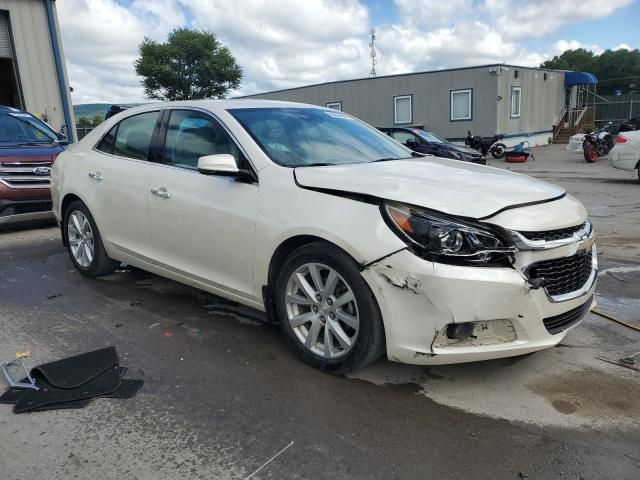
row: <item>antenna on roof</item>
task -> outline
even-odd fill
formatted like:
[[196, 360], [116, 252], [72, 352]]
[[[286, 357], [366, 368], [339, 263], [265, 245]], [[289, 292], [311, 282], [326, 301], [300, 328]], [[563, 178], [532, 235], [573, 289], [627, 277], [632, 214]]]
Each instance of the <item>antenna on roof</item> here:
[[371, 28], [370, 35], [371, 33], [371, 41], [369, 45], [371, 52], [370, 51], [372, 67], [369, 76], [371, 78], [376, 77], [376, 73], [375, 66], [377, 64], [375, 46], [375, 28]]

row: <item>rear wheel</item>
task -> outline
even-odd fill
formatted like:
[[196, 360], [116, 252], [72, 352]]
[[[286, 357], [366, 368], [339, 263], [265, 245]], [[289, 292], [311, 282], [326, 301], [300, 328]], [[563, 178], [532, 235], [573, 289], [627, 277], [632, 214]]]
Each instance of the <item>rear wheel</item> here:
[[72, 262], [77, 269], [84, 275], [91, 277], [95, 277], [113, 272], [119, 266], [119, 262], [115, 261], [108, 257], [103, 245], [100, 234], [93, 218], [85, 204], [80, 201], [74, 201], [68, 207], [65, 212], [63, 224], [67, 241], [67, 249]]
[[506, 145], [502, 143], [495, 143], [491, 148], [491, 153], [494, 158], [497, 159], [503, 158], [505, 153], [506, 147]]
[[584, 158], [586, 162], [590, 163], [594, 163], [598, 158], [598, 153], [597, 149], [594, 145], [590, 143], [586, 143], [583, 147]]
[[305, 362], [315, 367], [331, 373], [346, 373], [362, 367], [378, 359], [385, 351], [384, 329], [380, 312], [373, 294], [362, 277], [356, 263], [343, 251], [329, 244], [314, 243], [301, 247], [293, 252], [285, 262], [277, 279], [275, 291], [276, 310], [282, 332], [291, 348]]

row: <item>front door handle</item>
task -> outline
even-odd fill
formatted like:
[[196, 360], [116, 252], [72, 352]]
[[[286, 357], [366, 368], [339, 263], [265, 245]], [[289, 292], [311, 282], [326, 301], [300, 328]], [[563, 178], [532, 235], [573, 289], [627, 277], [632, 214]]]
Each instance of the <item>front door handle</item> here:
[[171, 198], [171, 194], [168, 192], [166, 188], [162, 187], [158, 188], [151, 188], [151, 193], [158, 197], [162, 198], [167, 199]]
[[100, 172], [94, 172], [96, 173], [90, 172], [89, 171], [88, 176], [92, 179], [98, 181], [102, 181], [103, 179], [103, 178]]

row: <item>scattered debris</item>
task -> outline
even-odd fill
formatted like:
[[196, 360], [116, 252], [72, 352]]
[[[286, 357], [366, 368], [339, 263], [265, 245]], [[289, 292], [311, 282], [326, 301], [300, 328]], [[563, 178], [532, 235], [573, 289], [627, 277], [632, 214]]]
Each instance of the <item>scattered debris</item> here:
[[591, 310], [591, 313], [595, 314], [612, 321], [627, 327], [629, 328], [640, 332], [640, 326], [635, 325], [616, 318], [603, 312], [600, 312], [596, 310]]
[[640, 364], [633, 358], [640, 353], [639, 352], [629, 357], [625, 357], [617, 360], [599, 356], [595, 356], [595, 358], [608, 363], [626, 368], [640, 372]]
[[172, 337], [173, 335], [173, 333], [168, 331], [165, 331], [163, 334], [164, 337]]
[[158, 323], [155, 323], [151, 325], [148, 327], [149, 329], [154, 328], [160, 325], [160, 322], [156, 322]]
[[116, 323], [115, 326], [115, 328], [119, 328], [123, 326], [123, 324], [121, 323]]
[[256, 470], [244, 479], [248, 480], [270, 463], [283, 453], [294, 444], [294, 441], [292, 441], [281, 450]]
[[142, 302], [136, 301], [132, 301], [131, 303], [130, 301], [130, 306], [141, 306], [145, 304]]
[[16, 352], [15, 357], [17, 359], [29, 357], [31, 356], [31, 351], [30, 349], [26, 349], [28, 350], [20, 351]]
[[621, 277], [617, 275], [613, 272], [609, 270], [606, 273], [616, 279], [624, 283], [626, 283], [626, 280]]
[[63, 296], [61, 295], [63, 294], [52, 294], [54, 295], [49, 295], [48, 294], [47, 299], [53, 299], [59, 297]]

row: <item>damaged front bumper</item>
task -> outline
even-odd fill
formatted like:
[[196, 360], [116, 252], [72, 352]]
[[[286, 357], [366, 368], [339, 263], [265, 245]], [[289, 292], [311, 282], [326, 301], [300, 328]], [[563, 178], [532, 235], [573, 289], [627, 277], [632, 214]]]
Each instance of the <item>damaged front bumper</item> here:
[[[472, 267], [441, 264], [421, 259], [408, 250], [403, 250], [367, 267], [362, 273], [378, 300], [384, 319], [388, 358], [393, 361], [414, 364], [449, 364], [506, 357], [525, 354], [556, 345], [593, 305], [595, 270], [580, 291], [560, 302], [553, 300], [543, 287], [534, 287], [525, 276], [526, 266], [545, 259], [574, 255], [579, 248], [591, 252], [595, 256], [595, 247], [591, 238], [584, 242], [564, 246], [543, 252], [520, 252], [518, 261], [514, 268]], [[456, 339], [454, 328], [460, 324], [467, 333], [465, 339]]]

